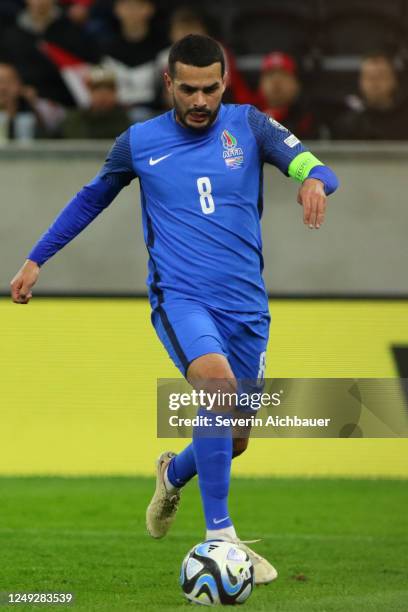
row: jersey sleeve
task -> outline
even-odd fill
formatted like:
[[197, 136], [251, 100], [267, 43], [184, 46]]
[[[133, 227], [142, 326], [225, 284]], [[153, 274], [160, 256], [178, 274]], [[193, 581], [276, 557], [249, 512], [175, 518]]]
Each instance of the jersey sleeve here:
[[75, 237], [93, 221], [104, 209], [108, 207], [122, 189], [129, 184], [136, 175], [133, 167], [130, 142], [130, 128], [118, 137], [110, 151], [101, 170], [95, 178], [78, 192], [59, 214], [47, 231], [41, 237], [27, 257], [41, 266]]
[[274, 119], [261, 112], [251, 105], [248, 112], [248, 122], [256, 140], [262, 161], [273, 165], [277, 167], [285, 174], [289, 177], [289, 165], [298, 155], [307, 151], [306, 147], [300, 142], [296, 136]]
[[130, 139], [130, 132], [131, 128], [129, 128], [118, 137], [108, 154], [103, 166], [96, 178], [103, 180], [120, 190], [131, 182], [137, 176], [133, 166]]
[[297, 137], [277, 121], [263, 113], [251, 105], [248, 111], [248, 122], [256, 140], [262, 162], [267, 162], [277, 167], [287, 176], [291, 177], [299, 182], [303, 182], [307, 178], [315, 178], [323, 182], [326, 195], [333, 193], [338, 188], [338, 180], [334, 172], [316, 157], [301, 143]]

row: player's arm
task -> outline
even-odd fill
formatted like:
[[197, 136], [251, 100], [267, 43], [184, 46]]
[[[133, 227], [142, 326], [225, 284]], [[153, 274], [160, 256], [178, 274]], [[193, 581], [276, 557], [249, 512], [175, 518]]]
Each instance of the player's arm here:
[[275, 165], [286, 175], [291, 177], [301, 184], [298, 194], [298, 201], [303, 207], [303, 221], [311, 228], [319, 228], [323, 222], [326, 208], [327, 197], [338, 188], [338, 180], [334, 172], [304, 147], [300, 141], [284, 127], [254, 107], [249, 107], [248, 114], [248, 122], [257, 142], [262, 161]]
[[60, 213], [50, 227], [43, 235], [30, 252], [26, 261], [11, 281], [11, 291], [13, 302], [26, 305], [32, 296], [31, 290], [38, 278], [41, 266], [87, 227], [114, 199], [124, 186], [129, 184], [136, 175], [133, 166], [130, 145], [130, 128], [118, 137], [110, 151], [103, 167], [98, 175], [78, 192]]

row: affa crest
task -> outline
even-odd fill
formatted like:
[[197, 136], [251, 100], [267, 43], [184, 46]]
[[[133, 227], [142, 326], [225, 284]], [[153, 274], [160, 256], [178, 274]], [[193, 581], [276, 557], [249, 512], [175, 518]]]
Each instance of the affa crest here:
[[244, 161], [244, 157], [242, 148], [237, 145], [237, 140], [228, 130], [224, 130], [221, 135], [221, 138], [224, 150], [223, 151], [223, 156], [225, 163], [227, 167], [232, 169], [236, 169], [240, 168]]

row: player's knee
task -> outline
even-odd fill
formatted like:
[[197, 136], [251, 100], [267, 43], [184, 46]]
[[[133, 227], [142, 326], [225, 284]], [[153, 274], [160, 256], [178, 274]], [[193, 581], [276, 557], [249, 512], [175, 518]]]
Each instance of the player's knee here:
[[210, 354], [199, 357], [190, 364], [187, 374], [188, 381], [192, 384], [197, 391], [203, 391], [207, 397], [213, 398], [211, 405], [212, 410], [216, 412], [226, 412], [235, 409], [237, 394], [237, 382], [227, 359], [222, 354]]
[[224, 355], [215, 353], [211, 353], [199, 357], [192, 361], [188, 368], [187, 374], [187, 378], [191, 384], [198, 384], [203, 381], [217, 380], [222, 381], [226, 380], [231, 381], [235, 381], [235, 378], [229, 363]]
[[248, 446], [249, 440], [246, 438], [235, 438], [233, 441], [233, 457], [236, 457], [244, 453]]

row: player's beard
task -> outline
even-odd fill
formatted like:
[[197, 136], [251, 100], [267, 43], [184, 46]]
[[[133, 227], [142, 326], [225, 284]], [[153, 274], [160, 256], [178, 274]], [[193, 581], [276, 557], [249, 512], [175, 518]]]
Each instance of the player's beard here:
[[[222, 101], [218, 105], [214, 111], [210, 111], [209, 109], [188, 109], [187, 111], [183, 110], [174, 97], [173, 98], [173, 103], [177, 119], [183, 126], [197, 131], [199, 132], [207, 129], [213, 124], [217, 117]], [[205, 113], [208, 117], [208, 121], [201, 126], [199, 125], [195, 126], [188, 123], [187, 118], [189, 114], [194, 113]]]

